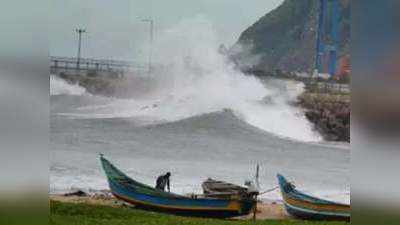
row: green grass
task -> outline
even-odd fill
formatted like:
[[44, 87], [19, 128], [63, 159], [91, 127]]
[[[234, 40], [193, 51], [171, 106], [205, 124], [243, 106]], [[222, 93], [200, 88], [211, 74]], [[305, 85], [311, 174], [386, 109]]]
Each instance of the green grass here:
[[196, 218], [182, 217], [151, 212], [134, 209], [126, 207], [116, 208], [108, 206], [98, 206], [85, 204], [65, 203], [51, 201], [50, 206], [50, 224], [55, 225], [126, 225], [247, 225], [251, 225], [255, 224], [260, 225], [264, 224], [273, 225], [321, 225], [325, 224], [330, 225], [348, 224], [344, 222], [314, 222], [308, 221], [288, 220], [280, 221], [272, 220], [258, 221], [255, 223], [251, 221], [238, 221], [228, 220], [208, 219]]

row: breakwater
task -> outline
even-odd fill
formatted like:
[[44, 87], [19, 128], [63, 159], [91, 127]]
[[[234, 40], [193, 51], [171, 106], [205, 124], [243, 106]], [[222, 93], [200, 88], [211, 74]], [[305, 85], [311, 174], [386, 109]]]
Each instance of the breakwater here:
[[325, 140], [330, 141], [337, 141], [350, 142], [350, 95], [346, 94], [318, 93], [314, 93], [306, 92], [298, 97], [298, 104], [306, 110], [305, 115], [309, 121], [310, 121], [314, 124], [314, 128], [323, 136]]

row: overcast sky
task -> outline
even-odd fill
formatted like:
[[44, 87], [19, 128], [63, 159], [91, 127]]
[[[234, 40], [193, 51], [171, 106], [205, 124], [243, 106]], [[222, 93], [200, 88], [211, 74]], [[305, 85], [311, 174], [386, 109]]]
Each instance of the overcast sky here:
[[242, 31], [252, 24], [265, 14], [278, 6], [284, 0], [250, 0], [246, 1], [240, 0], [118, 0], [114, 1], [106, 0], [55, 0], [53, 4], [53, 22], [51, 26], [50, 47], [50, 54], [60, 56], [77, 56], [77, 35], [74, 30], [78, 27], [86, 27], [87, 33], [83, 35], [82, 52], [82, 57], [90, 57], [112, 59], [138, 60], [145, 57], [146, 51], [142, 44], [148, 39], [148, 24], [141, 22], [141, 18], [153, 18], [155, 22], [155, 39], [162, 30], [172, 26], [182, 20], [192, 18], [198, 15], [202, 15], [212, 22], [216, 30], [220, 42], [228, 46], [232, 45], [237, 39]]

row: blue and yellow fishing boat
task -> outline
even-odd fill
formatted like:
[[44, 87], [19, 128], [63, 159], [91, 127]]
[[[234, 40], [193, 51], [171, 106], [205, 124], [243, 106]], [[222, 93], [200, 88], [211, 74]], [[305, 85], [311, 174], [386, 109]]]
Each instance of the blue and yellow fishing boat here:
[[350, 220], [351, 209], [349, 205], [334, 202], [314, 197], [301, 192], [297, 190], [294, 185], [286, 180], [282, 175], [278, 174], [277, 176], [285, 207], [288, 213], [295, 217], [303, 219], [328, 220]]
[[188, 197], [158, 190], [150, 186], [141, 183], [129, 177], [122, 172], [101, 155], [100, 160], [108, 180], [109, 186], [113, 195], [117, 198], [141, 208], [154, 211], [158, 211], [187, 216], [210, 217], [214, 217], [225, 218], [246, 215], [251, 212], [256, 203], [254, 199], [231, 199], [209, 198], [202, 198], [194, 196]]

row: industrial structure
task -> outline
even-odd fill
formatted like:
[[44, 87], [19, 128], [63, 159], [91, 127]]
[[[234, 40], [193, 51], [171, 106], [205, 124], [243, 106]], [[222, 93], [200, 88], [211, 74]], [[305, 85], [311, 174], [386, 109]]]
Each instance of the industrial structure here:
[[[336, 74], [337, 62], [337, 57], [339, 38], [339, 0], [319, 0], [320, 4], [318, 14], [318, 24], [317, 33], [316, 50], [315, 73], [318, 77], [320, 74], [329, 74], [330, 79]], [[328, 63], [327, 72], [324, 64], [327, 60]], [[331, 28], [328, 32], [327, 28]]]

